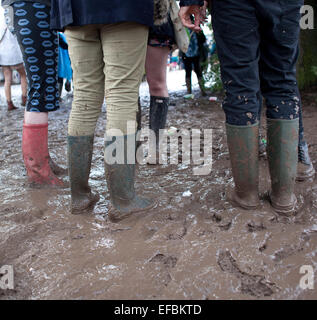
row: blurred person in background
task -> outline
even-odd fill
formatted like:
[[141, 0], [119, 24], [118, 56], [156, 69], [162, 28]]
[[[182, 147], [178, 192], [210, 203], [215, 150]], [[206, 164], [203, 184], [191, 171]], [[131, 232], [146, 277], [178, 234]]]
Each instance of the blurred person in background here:
[[17, 70], [20, 76], [22, 93], [21, 105], [24, 106], [26, 105], [27, 95], [27, 82], [26, 75], [23, 64], [23, 60], [21, 51], [17, 41], [14, 35], [10, 31], [5, 21], [4, 10], [1, 6], [0, 9], [0, 65], [2, 68], [4, 76], [4, 81], [5, 93], [7, 104], [8, 111], [12, 111], [18, 108], [12, 103], [11, 89], [13, 73], [13, 70]]

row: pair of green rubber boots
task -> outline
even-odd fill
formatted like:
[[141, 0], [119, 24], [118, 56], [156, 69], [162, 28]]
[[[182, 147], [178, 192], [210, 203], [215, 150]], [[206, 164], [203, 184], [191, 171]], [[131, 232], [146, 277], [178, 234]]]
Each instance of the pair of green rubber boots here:
[[[144, 198], [137, 195], [134, 187], [135, 173], [135, 164], [129, 164], [127, 160], [128, 146], [128, 136], [124, 136], [124, 160], [122, 164], [109, 164], [105, 160], [105, 167], [106, 179], [111, 202], [111, 206], [109, 210], [109, 216], [112, 221], [119, 221], [133, 213], [145, 211], [154, 207], [155, 202], [150, 199]], [[99, 200], [99, 195], [92, 192], [88, 183], [92, 160], [94, 136], [68, 136], [68, 164], [70, 181], [71, 195], [71, 213], [78, 214], [90, 211]], [[108, 153], [107, 148], [112, 142], [106, 140], [105, 153]], [[131, 151], [135, 154], [135, 149]]]
[[[298, 159], [298, 136], [299, 124], [298, 119], [291, 120], [273, 119], [267, 119], [267, 149], [269, 168], [271, 179], [271, 189], [268, 195], [271, 205], [276, 212], [282, 214], [289, 215], [294, 212], [297, 201], [294, 191]], [[235, 187], [229, 194], [229, 199], [244, 209], [255, 209], [260, 205], [259, 194], [259, 164], [258, 149], [259, 123], [252, 125], [242, 126], [226, 125], [227, 139]]]

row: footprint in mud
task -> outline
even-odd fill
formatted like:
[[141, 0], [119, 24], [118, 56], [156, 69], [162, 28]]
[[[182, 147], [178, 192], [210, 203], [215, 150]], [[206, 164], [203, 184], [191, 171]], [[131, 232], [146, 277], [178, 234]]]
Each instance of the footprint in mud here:
[[232, 219], [229, 217], [224, 217], [219, 213], [215, 213], [211, 216], [211, 220], [216, 223], [220, 230], [224, 231], [228, 231], [231, 228], [232, 224]]
[[145, 226], [142, 231], [142, 235], [145, 241], [146, 240], [150, 240], [155, 234], [158, 230], [158, 228], [157, 227]]
[[310, 239], [310, 235], [305, 232], [303, 232], [300, 237], [299, 242], [296, 244], [285, 245], [285, 247], [275, 252], [273, 256], [273, 261], [278, 262], [279, 262], [295, 254], [304, 250], [305, 243], [309, 241]]
[[170, 240], [180, 240], [184, 238], [184, 237], [187, 233], [187, 229], [186, 225], [182, 226], [179, 226], [181, 227], [177, 228], [171, 233], [167, 235], [167, 239]]
[[254, 220], [247, 222], [247, 230], [251, 233], [259, 231], [262, 231], [266, 229], [266, 227], [262, 221], [252, 221]]
[[247, 273], [240, 270], [236, 262], [229, 251], [220, 251], [218, 255], [217, 261], [222, 271], [233, 274], [240, 280], [241, 284], [240, 289], [241, 293], [246, 294], [257, 297], [270, 296], [274, 293], [272, 287], [275, 287], [275, 284], [266, 282], [264, 277], [259, 275], [251, 275]]
[[169, 284], [172, 279], [170, 275], [169, 270], [175, 267], [178, 259], [174, 256], [166, 256], [163, 254], [158, 253], [160, 254], [157, 254], [149, 260], [149, 263], [151, 263], [155, 264], [155, 268], [156, 276], [157, 280], [165, 286]]

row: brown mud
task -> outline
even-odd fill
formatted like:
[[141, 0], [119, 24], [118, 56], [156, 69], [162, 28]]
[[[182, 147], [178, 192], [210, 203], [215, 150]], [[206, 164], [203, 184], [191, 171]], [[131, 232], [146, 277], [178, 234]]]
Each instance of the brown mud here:
[[[1, 114], [0, 184], [0, 265], [13, 265], [15, 274], [15, 289], [6, 291], [0, 289], [0, 299], [302, 299], [317, 299], [317, 180], [295, 184], [300, 207], [293, 218], [279, 217], [271, 208], [265, 197], [261, 200], [261, 207], [253, 212], [234, 207], [226, 200], [225, 191], [232, 181], [224, 128], [224, 116], [219, 102], [209, 102], [207, 98], [184, 100], [180, 92], [171, 96], [172, 105], [168, 117], [168, 127], [184, 128], [213, 129], [213, 171], [207, 176], [194, 176], [191, 165], [139, 166], [136, 186], [140, 193], [158, 200], [158, 206], [151, 211], [131, 217], [119, 223], [111, 223], [107, 215], [109, 200], [103, 166], [103, 138], [105, 123], [105, 111], [101, 116], [98, 123], [90, 181], [92, 188], [100, 193], [101, 199], [91, 214], [73, 215], [69, 213], [70, 197], [68, 189], [32, 189], [28, 186], [21, 153], [22, 109], [15, 112]], [[70, 101], [69, 96], [64, 102], [61, 110], [51, 115], [49, 129], [49, 142], [52, 158], [58, 163], [66, 167], [66, 135]], [[305, 130], [311, 156], [316, 168], [317, 152], [317, 94], [306, 92], [303, 96]], [[315, 290], [301, 289], [299, 285], [302, 276], [299, 271], [302, 265], [311, 265], [315, 272]], [[266, 159], [260, 158], [260, 190], [262, 194], [269, 189], [268, 166]], [[143, 111], [143, 126], [148, 124], [148, 106]], [[187, 197], [182, 196], [185, 191], [190, 191], [191, 195]], [[143, 101], [142, 105], [148, 105], [148, 101]]]

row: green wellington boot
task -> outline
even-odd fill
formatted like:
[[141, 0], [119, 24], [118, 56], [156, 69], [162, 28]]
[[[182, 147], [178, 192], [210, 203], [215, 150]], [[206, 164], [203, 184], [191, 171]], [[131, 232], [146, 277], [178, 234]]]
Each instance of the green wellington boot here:
[[[136, 195], [134, 184], [135, 176], [135, 164], [127, 164], [127, 141], [129, 141], [128, 136], [123, 136], [124, 144], [124, 157], [123, 164], [108, 164], [107, 158], [112, 150], [110, 145], [115, 142], [110, 141], [106, 141], [105, 146], [105, 172], [107, 184], [110, 195], [111, 205], [112, 205], [109, 211], [109, 218], [115, 222], [119, 221], [127, 217], [133, 213], [143, 212], [152, 208], [156, 205], [156, 202], [150, 199], [144, 198]], [[134, 152], [134, 148], [131, 148], [131, 152]], [[134, 134], [132, 139], [136, 139]]]
[[95, 204], [99, 201], [99, 195], [96, 193], [92, 193], [88, 183], [91, 166], [94, 136], [68, 136], [68, 163], [71, 192], [71, 214], [77, 214], [84, 213], [87, 209], [91, 210]]
[[259, 205], [259, 174], [258, 145], [259, 125], [257, 124], [245, 126], [238, 126], [226, 124], [227, 140], [232, 168], [232, 172], [235, 184], [235, 188], [228, 193], [228, 198], [241, 207], [249, 210], [257, 208]]
[[272, 206], [276, 212], [287, 215], [292, 213], [294, 211], [297, 200], [294, 191], [295, 182], [297, 170], [298, 154], [298, 136], [299, 124], [298, 119], [292, 120], [267, 119], [268, 144], [267, 149], [272, 189], [270, 193], [270, 201]]

